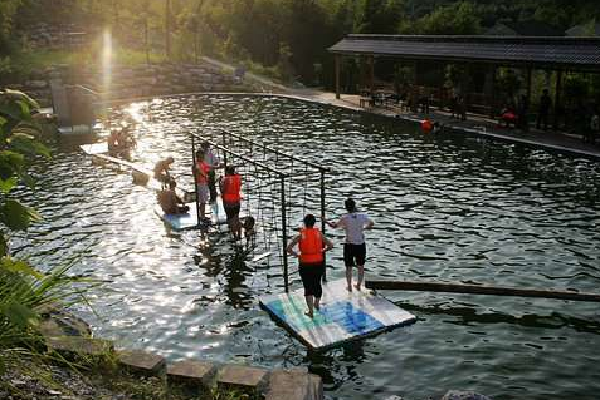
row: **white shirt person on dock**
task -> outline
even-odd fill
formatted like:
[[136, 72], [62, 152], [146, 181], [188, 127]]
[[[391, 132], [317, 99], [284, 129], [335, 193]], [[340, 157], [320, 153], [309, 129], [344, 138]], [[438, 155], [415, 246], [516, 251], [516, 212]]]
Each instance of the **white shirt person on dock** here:
[[341, 227], [345, 229], [346, 233], [346, 239], [343, 250], [345, 264], [346, 268], [347, 290], [352, 292], [352, 267], [356, 264], [358, 269], [357, 283], [355, 287], [360, 292], [362, 283], [364, 279], [366, 254], [366, 244], [364, 230], [372, 228], [375, 224], [366, 214], [358, 212], [355, 201], [351, 198], [345, 200], [345, 207], [348, 213], [343, 215], [338, 222], [327, 222], [330, 227], [335, 228]]

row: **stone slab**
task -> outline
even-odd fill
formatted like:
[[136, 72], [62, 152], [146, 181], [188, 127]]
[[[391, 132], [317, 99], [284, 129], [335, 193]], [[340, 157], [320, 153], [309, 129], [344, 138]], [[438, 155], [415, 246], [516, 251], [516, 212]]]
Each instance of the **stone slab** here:
[[290, 400], [322, 400], [322, 382], [320, 377], [297, 370], [276, 370], [270, 373], [268, 387], [265, 396], [265, 400], [277, 400], [281, 399]]
[[113, 351], [113, 346], [111, 342], [102, 340], [76, 336], [56, 336], [52, 337], [46, 337], [46, 343], [49, 350], [57, 351], [62, 354], [70, 353], [71, 354], [77, 353], [78, 354], [99, 356], [97, 355], [105, 355]]
[[247, 390], [259, 390], [259, 386], [263, 384], [267, 376], [267, 371], [263, 369], [252, 367], [236, 365], [226, 365], [219, 371], [217, 379], [217, 384], [231, 387], [235, 387]]
[[376, 334], [391, 328], [410, 324], [415, 322], [415, 316], [397, 306], [383, 297], [371, 294], [368, 290], [347, 292], [345, 278], [340, 280], [330, 281], [323, 285], [323, 294], [320, 311], [315, 311], [314, 317], [310, 318], [304, 314], [306, 310], [306, 305], [302, 288], [288, 293], [260, 297], [259, 303], [272, 317], [295, 335], [301, 341], [309, 347], [315, 349], [321, 349], [331, 347], [349, 341]]
[[117, 356], [119, 364], [121, 365], [131, 372], [147, 374], [157, 374], [165, 371], [166, 364], [165, 357], [143, 351], [137, 350], [132, 350], [130, 351], [118, 351]]
[[208, 385], [214, 375], [215, 375], [216, 369], [215, 365], [209, 362], [198, 361], [194, 360], [184, 360], [167, 365], [167, 381], [174, 381], [190, 383], [197, 383], [203, 385]]

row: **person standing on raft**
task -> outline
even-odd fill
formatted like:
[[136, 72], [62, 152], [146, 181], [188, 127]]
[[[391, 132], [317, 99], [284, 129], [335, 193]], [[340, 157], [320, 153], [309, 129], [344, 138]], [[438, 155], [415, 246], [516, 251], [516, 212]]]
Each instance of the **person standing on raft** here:
[[[312, 214], [307, 214], [303, 220], [305, 227], [301, 229], [299, 235], [295, 236], [286, 248], [287, 253], [298, 258], [299, 262], [299, 272], [302, 280], [306, 302], [309, 310], [305, 313], [308, 317], [313, 318], [313, 309], [319, 310], [319, 303], [322, 296], [322, 288], [321, 281], [325, 270], [324, 259], [324, 252], [333, 248], [332, 242], [323, 235], [318, 228], [314, 227], [316, 219]], [[295, 252], [293, 249], [297, 243], [299, 251]]]
[[204, 157], [204, 153], [202, 150], [198, 150], [195, 155], [196, 159], [193, 172], [195, 177], [196, 195], [198, 200], [200, 213], [198, 221], [205, 219], [205, 207], [206, 203], [209, 199], [208, 176], [209, 176], [210, 168], [205, 161]]
[[327, 222], [330, 227], [335, 228], [341, 227], [345, 229], [346, 233], [346, 241], [344, 244], [343, 255], [346, 268], [347, 290], [352, 292], [352, 269], [355, 264], [355, 259], [358, 270], [356, 289], [360, 292], [365, 272], [366, 248], [364, 230], [374, 227], [374, 222], [368, 218], [366, 214], [358, 212], [355, 201], [349, 197], [345, 202], [345, 207], [348, 213], [343, 215], [338, 222]]
[[204, 152], [204, 159], [206, 163], [210, 168], [208, 179], [208, 184], [210, 196], [209, 202], [212, 203], [216, 201], [217, 194], [216, 187], [216, 169], [220, 167], [219, 160], [212, 150], [209, 142], [206, 141], [202, 143], [202, 149]]
[[225, 176], [220, 181], [220, 189], [225, 213], [230, 230], [235, 240], [241, 239], [241, 226], [239, 218], [241, 198], [241, 189], [242, 185], [241, 176], [235, 172], [235, 168], [232, 166], [227, 166], [225, 169]]
[[162, 184], [162, 189], [165, 190], [171, 180], [170, 171], [170, 167], [174, 162], [174, 157], [169, 157], [164, 160], [162, 160], [156, 163], [154, 169], [154, 178]]

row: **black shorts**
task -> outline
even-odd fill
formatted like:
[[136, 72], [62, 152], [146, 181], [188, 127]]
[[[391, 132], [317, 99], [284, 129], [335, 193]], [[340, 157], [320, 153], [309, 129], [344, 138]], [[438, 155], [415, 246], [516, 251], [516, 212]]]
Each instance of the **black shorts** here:
[[344, 244], [343, 253], [344, 261], [346, 267], [351, 267], [355, 265], [361, 266], [365, 266], [366, 254], [366, 244], [364, 243], [360, 245], [346, 243]]
[[304, 289], [304, 295], [307, 296], [322, 297], [322, 287], [321, 282], [324, 271], [324, 266], [322, 262], [318, 264], [300, 264], [299, 268], [299, 272], [301, 277]]
[[235, 217], [238, 217], [240, 212], [240, 203], [224, 203], [224, 208], [227, 220], [229, 221], [231, 219]]

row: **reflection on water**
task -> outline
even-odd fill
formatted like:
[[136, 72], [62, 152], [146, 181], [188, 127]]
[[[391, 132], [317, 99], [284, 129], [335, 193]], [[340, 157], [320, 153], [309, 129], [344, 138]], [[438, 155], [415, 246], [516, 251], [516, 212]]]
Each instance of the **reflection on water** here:
[[[157, 351], [171, 359], [194, 357], [275, 366], [305, 366], [323, 377], [327, 395], [337, 399], [369, 399], [397, 394], [417, 398], [439, 395], [451, 388], [472, 388], [501, 399], [593, 398], [600, 387], [600, 354], [594, 351], [600, 343], [600, 316], [595, 305], [542, 300], [422, 293], [385, 293], [390, 299], [419, 317], [417, 324], [315, 355], [309, 352], [258, 308], [257, 295], [282, 292], [283, 280], [277, 248], [263, 259], [261, 245], [249, 253], [232, 244], [224, 229], [180, 234], [168, 232], [152, 210], [156, 199], [147, 189], [132, 186], [128, 174], [92, 165], [91, 160], [76, 152], [58, 152], [53, 160], [38, 170], [39, 185], [34, 194], [23, 188], [16, 194], [43, 213], [44, 221], [13, 240], [12, 249], [41, 269], [75, 260], [72, 273], [101, 280], [105, 285], [90, 297], [101, 319], [84, 310], [78, 311], [95, 326], [95, 335], [118, 340], [123, 346]], [[598, 186], [600, 182], [600, 164], [591, 161], [520, 146], [461, 136], [423, 137], [413, 126], [287, 99], [214, 97], [160, 99], [137, 103], [128, 108], [138, 123], [139, 146], [135, 157], [148, 168], [167, 155], [176, 155], [175, 175], [189, 184], [190, 141], [184, 133], [194, 130], [220, 141], [220, 127], [245, 135], [329, 166], [327, 206], [332, 220], [340, 215], [344, 197], [352, 194], [378, 224], [368, 237], [368, 274], [374, 277], [486, 283], [499, 285], [598, 291], [600, 273]], [[341, 254], [342, 231], [329, 232], [337, 244], [330, 261], [329, 277], [343, 277]], [[313, 206], [319, 200], [309, 193], [306, 200], [290, 188], [292, 201]], [[265, 230], [256, 241], [277, 243]], [[301, 286], [295, 268], [291, 266], [293, 287]]]

